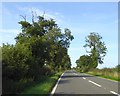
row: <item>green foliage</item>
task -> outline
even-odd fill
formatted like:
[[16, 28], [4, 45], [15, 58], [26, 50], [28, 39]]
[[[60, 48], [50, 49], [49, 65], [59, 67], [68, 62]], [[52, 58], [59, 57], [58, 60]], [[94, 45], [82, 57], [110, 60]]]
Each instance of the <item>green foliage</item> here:
[[[106, 55], [107, 49], [104, 42], [101, 41], [102, 37], [97, 33], [93, 32], [91, 34], [90, 32], [90, 36], [89, 34], [85, 39], [86, 43], [83, 47], [87, 48], [86, 49], [86, 52], [89, 53], [89, 57], [88, 55], [85, 55], [81, 56], [77, 61], [76, 59], [77, 69], [78, 70], [81, 72], [87, 72], [92, 69], [96, 68], [98, 65], [98, 63], [102, 64], [103, 62], [104, 56]], [[89, 48], [89, 52], [88, 50]]]
[[76, 60], [77, 67], [80, 72], [88, 72], [92, 67], [92, 60], [91, 56], [85, 55], [81, 56], [78, 60]]
[[[11, 45], [7, 44], [8, 45], [3, 44], [2, 51], [2, 56], [3, 78], [3, 94], [8, 93], [13, 93], [20, 92], [20, 90], [22, 90], [26, 83], [30, 80], [34, 81], [38, 81], [45, 76], [47, 76], [55, 73], [55, 71], [60, 71], [70, 69], [71, 65], [70, 57], [69, 56], [67, 50], [68, 49], [70, 45], [70, 41], [71, 41], [75, 38], [71, 35], [71, 31], [69, 29], [65, 28], [64, 32], [61, 32], [61, 30], [53, 19], [46, 20], [44, 17], [40, 16], [38, 16], [38, 20], [37, 21], [31, 20], [34, 22], [30, 23], [25, 20], [26, 21], [20, 21], [19, 23], [21, 26], [22, 32], [17, 35], [15, 39], [16, 40], [16, 44], [15, 45]], [[6, 85], [9, 81], [11, 82], [8, 86]], [[13, 85], [12, 89], [10, 86], [12, 86]]]
[[33, 20], [33, 24], [28, 23], [30, 22], [25, 21], [21, 21], [18, 23], [22, 25], [22, 33], [19, 34], [16, 38], [17, 43], [23, 44], [21, 43], [23, 43], [27, 45], [30, 49], [35, 62], [34, 63], [39, 66], [36, 67], [43, 67], [46, 61], [47, 62], [51, 62], [53, 63], [52, 67], [53, 66], [55, 70], [59, 68], [62, 62], [63, 57], [66, 55], [67, 55], [67, 49], [71, 43], [69, 42], [75, 38], [71, 35], [71, 31], [70, 30], [66, 28], [64, 31], [66, 32], [64, 33], [62, 33], [60, 28], [57, 25], [53, 19], [47, 20], [44, 17], [38, 16], [38, 22], [34, 22]]
[[3, 83], [2, 81], [3, 85], [3, 94], [6, 93], [15, 92], [16, 89], [16, 91], [20, 90], [16, 88], [13, 88], [17, 86], [16, 82], [20, 82], [18, 81], [22, 79], [22, 78], [26, 78], [26, 77], [28, 73], [28, 71], [30, 67], [29, 68], [29, 63], [31, 59], [31, 53], [28, 48], [21, 44], [12, 45], [6, 44], [8, 45], [3, 45], [2, 50], [2, 79]]
[[24, 47], [24, 45], [18, 44], [14, 45], [16, 46], [12, 45], [3, 45], [2, 50], [2, 66], [3, 70], [2, 75], [3, 73], [3, 78], [6, 77], [11, 79], [18, 80], [21, 78], [22, 78], [26, 75], [29, 68], [29, 64], [28, 63], [31, 59], [31, 53], [28, 48]]
[[87, 36], [85, 42], [86, 40], [86, 44], [84, 46], [85, 48], [89, 48], [90, 51], [86, 50], [86, 52], [90, 53], [91, 58], [92, 57], [93, 66], [95, 69], [98, 65], [98, 63], [101, 64], [103, 63], [104, 56], [106, 55], [107, 49], [104, 42], [101, 41], [102, 37], [97, 33], [94, 32], [90, 33], [90, 35], [88, 35], [88, 38]]

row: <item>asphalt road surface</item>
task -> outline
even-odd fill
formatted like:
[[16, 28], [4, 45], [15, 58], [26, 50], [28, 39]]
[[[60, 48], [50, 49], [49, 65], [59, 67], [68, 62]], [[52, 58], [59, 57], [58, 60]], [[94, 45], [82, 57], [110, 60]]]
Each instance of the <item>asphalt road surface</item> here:
[[53, 89], [52, 92], [53, 95], [59, 95], [59, 94], [63, 95], [67, 94], [65, 95], [69, 94], [67, 95], [76, 94], [80, 94], [78, 95], [83, 94], [90, 95], [91, 93], [91, 96], [93, 95], [97, 96], [95, 95], [100, 94], [102, 95], [102, 94], [106, 96], [120, 96], [119, 94], [120, 94], [118, 90], [119, 89], [118, 87], [120, 86], [118, 86], [120, 83], [119, 81], [119, 83], [115, 81], [105, 79], [90, 75], [83, 73], [79, 73], [73, 70], [69, 70], [62, 74], [61, 79], [60, 77], [57, 83]]

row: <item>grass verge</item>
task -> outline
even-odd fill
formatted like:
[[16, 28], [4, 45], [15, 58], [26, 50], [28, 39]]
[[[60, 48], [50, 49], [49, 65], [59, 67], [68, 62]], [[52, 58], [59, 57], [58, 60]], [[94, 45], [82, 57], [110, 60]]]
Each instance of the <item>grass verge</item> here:
[[118, 76], [119, 77], [114, 77], [114, 74], [113, 76], [114, 73], [112, 75], [108, 75], [102, 74], [95, 72], [97, 73], [93, 72], [87, 72], [87, 74], [88, 74], [100, 77], [112, 80], [117, 81], [119, 81], [120, 83], [120, 77]]
[[23, 94], [43, 94], [41, 95], [47, 94], [51, 94], [49, 93], [53, 90], [52, 89], [56, 83], [58, 79], [62, 73], [63, 72], [58, 72], [60, 73], [57, 73], [52, 76], [44, 77], [44, 80], [41, 82], [37, 82], [39, 83], [35, 84], [28, 88], [24, 90], [25, 91], [21, 93]]

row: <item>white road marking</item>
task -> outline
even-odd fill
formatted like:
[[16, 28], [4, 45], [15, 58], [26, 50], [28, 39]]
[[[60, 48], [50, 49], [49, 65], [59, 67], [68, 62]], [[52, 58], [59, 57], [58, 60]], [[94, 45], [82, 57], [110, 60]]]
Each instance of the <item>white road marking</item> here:
[[102, 86], [98, 84], [90, 80], [88, 81], [94, 84], [99, 87], [100, 87]]
[[110, 91], [111, 93], [116, 95], [120, 96], [120, 94], [117, 93], [113, 91]]
[[83, 79], [86, 79], [84, 76]]
[[64, 73], [63, 73], [58, 80], [51, 93], [51, 96], [54, 94], [57, 87], [60, 81], [62, 76], [63, 76]]

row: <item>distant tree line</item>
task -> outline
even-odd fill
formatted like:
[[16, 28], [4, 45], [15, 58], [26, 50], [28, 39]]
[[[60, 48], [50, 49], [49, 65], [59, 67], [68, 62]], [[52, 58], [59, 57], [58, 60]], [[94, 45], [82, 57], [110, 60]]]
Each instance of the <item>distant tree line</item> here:
[[20, 88], [19, 87], [22, 89], [21, 85], [26, 82], [31, 81], [39, 81], [43, 76], [47, 76], [52, 74], [57, 71], [59, 71], [66, 70], [71, 68], [71, 62], [70, 58], [68, 54], [68, 49], [70, 45], [70, 41], [71, 41], [75, 38], [71, 35], [71, 31], [65, 27], [64, 32], [63, 32], [53, 19], [45, 19], [44, 16], [38, 16], [36, 21], [33, 17], [32, 19], [32, 23], [27, 22], [29, 21], [24, 20], [19, 22], [19, 23], [21, 26], [22, 32], [17, 35], [15, 39], [16, 40], [16, 44], [15, 45], [5, 44], [1, 47], [2, 51], [2, 70], [3, 90], [3, 94], [8, 93], [10, 93], [19, 92]]

